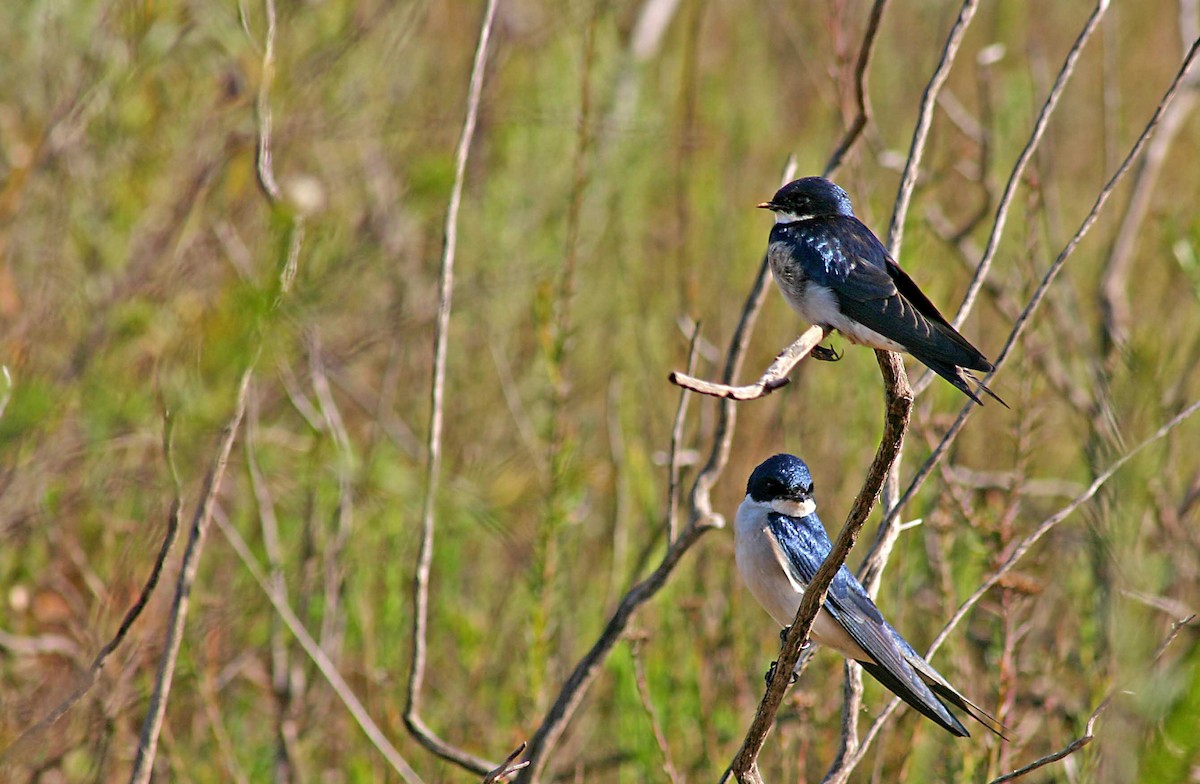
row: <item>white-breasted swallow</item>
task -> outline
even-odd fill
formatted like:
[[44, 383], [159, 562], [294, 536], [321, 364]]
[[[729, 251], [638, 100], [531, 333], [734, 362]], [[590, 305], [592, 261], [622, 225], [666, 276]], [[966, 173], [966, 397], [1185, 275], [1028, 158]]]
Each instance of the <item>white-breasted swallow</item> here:
[[[738, 509], [734, 530], [736, 566], [753, 595], [778, 623], [786, 627], [793, 623], [803, 592], [833, 546], [816, 512], [812, 478], [806, 463], [791, 454], [777, 454], [759, 465], [749, 478], [746, 497]], [[860, 582], [843, 565], [831, 584], [824, 604], [813, 623], [810, 639], [858, 662], [865, 670], [911, 706], [956, 736], [969, 736], [968, 731], [947, 707], [947, 703], [965, 712], [1003, 739], [1003, 726], [959, 692], [909, 645], [884, 618]]]

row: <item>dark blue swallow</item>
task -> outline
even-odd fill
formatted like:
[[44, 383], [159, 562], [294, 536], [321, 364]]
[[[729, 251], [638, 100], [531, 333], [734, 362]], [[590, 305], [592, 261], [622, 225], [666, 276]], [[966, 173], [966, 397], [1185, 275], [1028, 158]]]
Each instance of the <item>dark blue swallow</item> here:
[[837, 330], [852, 342], [878, 349], [910, 353], [977, 403], [983, 404], [968, 384], [968, 379], [1001, 404], [1008, 406], [967, 371], [991, 372], [993, 364], [959, 333], [890, 256], [873, 232], [855, 217], [848, 194], [837, 185], [822, 177], [808, 177], [791, 182], [780, 189], [770, 201], [757, 205], [776, 213], [767, 253], [775, 281], [791, 307], [810, 323]]
[[[749, 478], [746, 497], [738, 509], [735, 525], [735, 556], [737, 567], [752, 594], [776, 621], [786, 627], [793, 622], [803, 593], [833, 546], [816, 512], [812, 479], [805, 462], [790, 454], [777, 454], [759, 465]], [[884, 618], [864, 588], [844, 565], [836, 575], [809, 634], [812, 640], [858, 662], [866, 671], [911, 706], [957, 737], [969, 736], [967, 730], [948, 708], [946, 703], [960, 709], [1003, 738], [1004, 727], [961, 694], [908, 644]]]

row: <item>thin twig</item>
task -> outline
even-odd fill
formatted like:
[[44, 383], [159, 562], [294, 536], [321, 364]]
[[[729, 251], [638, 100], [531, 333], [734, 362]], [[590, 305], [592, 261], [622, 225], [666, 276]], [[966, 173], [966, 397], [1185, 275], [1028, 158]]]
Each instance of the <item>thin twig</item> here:
[[[287, 586], [283, 571], [283, 551], [274, 501], [258, 463], [257, 450], [259, 419], [257, 394], [251, 394], [248, 400], [246, 431], [244, 442], [247, 470], [258, 510], [264, 549], [266, 554], [271, 586], [285, 602], [289, 602]], [[296, 735], [295, 723], [290, 714], [294, 696], [289, 651], [283, 636], [279, 617], [272, 615], [270, 633], [272, 694], [274, 698], [276, 747], [273, 773], [276, 782], [292, 781], [295, 768], [291, 747]]]
[[704, 381], [685, 373], [673, 372], [668, 377], [669, 381], [685, 389], [711, 396], [741, 401], [758, 399], [789, 383], [788, 375], [825, 337], [827, 333], [822, 327], [813, 325], [781, 352], [764, 372], [758, 381], [744, 386], [732, 386], [727, 384]]
[[282, 595], [277, 592], [241, 535], [228, 521], [221, 512], [213, 516], [217, 525], [282, 620], [321, 673], [367, 737], [402, 779], [411, 784], [420, 784], [421, 779], [391, 743], [318, 643], [308, 631]]
[[274, 77], [275, 64], [276, 9], [274, 0], [264, 0], [267, 27], [261, 67], [262, 71], [257, 100], [258, 130], [256, 169], [260, 186], [268, 200], [273, 204], [280, 200], [281, 193], [274, 174], [271, 143], [272, 119], [269, 96]]
[[888, 248], [893, 257], [898, 257], [903, 237], [903, 228], [915, 186], [937, 103], [938, 94], [948, 77], [968, 28], [978, 7], [979, 0], [965, 0], [947, 38], [939, 64], [927, 84], [922, 97], [918, 118], [896, 200], [888, 237]]
[[107, 660], [120, 645], [144, 610], [160, 579], [165, 562], [178, 534], [181, 506], [179, 480], [174, 463], [172, 442], [173, 420], [168, 412], [164, 417], [163, 445], [165, 458], [175, 485], [175, 497], [168, 512], [166, 529], [162, 543], [141, 592], [122, 618], [115, 634], [95, 655], [81, 684], [34, 725], [23, 732], [7, 747], [0, 752], [0, 766], [26, 748], [29, 743], [65, 715], [97, 682]]
[[247, 392], [253, 369], [253, 363], [242, 373], [233, 414], [223, 430], [217, 452], [211, 465], [189, 529], [189, 537], [180, 567], [180, 572], [154, 688], [147, 711], [130, 780], [131, 784], [146, 784], [150, 778], [174, 673], [190, 602], [190, 595], [196, 576], [207, 532], [211, 521], [217, 493], [223, 479], [231, 449], [245, 412]]
[[422, 535], [413, 582], [414, 604], [412, 647], [404, 721], [410, 733], [424, 746], [436, 755], [482, 776], [497, 767], [484, 759], [450, 745], [433, 733], [420, 717], [420, 703], [426, 664], [429, 605], [429, 585], [433, 554], [436, 503], [441, 464], [444, 397], [449, 323], [452, 301], [454, 267], [458, 235], [458, 219], [468, 159], [476, 128], [488, 50], [498, 0], [488, 0], [483, 16], [469, 84], [466, 115], [456, 152], [455, 176], [445, 219], [435, 334], [429, 427], [427, 446], [428, 459], [426, 487], [422, 513]]
[[[1116, 353], [1125, 347], [1132, 318], [1129, 296], [1128, 280], [1138, 239], [1154, 193], [1155, 186], [1172, 144], [1200, 97], [1200, 79], [1192, 78], [1185, 91], [1163, 117], [1161, 130], [1150, 144], [1134, 178], [1131, 195], [1103, 268], [1098, 292], [1103, 319], [1104, 363], [1110, 364], [1116, 359]], [[1195, 37], [1199, 18], [1200, 2], [1179, 2], [1179, 17], [1184, 47]]]
[[[979, 600], [1011, 570], [1042, 537], [1095, 495], [1119, 469], [1140, 452], [1162, 439], [1200, 409], [1200, 399], [1190, 405], [1158, 429], [1155, 433], [1113, 462], [1081, 493], [1057, 512], [1044, 520], [1012, 548], [1009, 555], [959, 607], [934, 640], [925, 654], [926, 659], [931, 659], [943, 643]], [[900, 704], [899, 698], [892, 700], [876, 718], [862, 739], [859, 751], [849, 763], [851, 769], [860, 763], [871, 743]]]
[[[668, 506], [666, 515], [667, 523], [668, 542], [673, 541], [678, 534], [678, 509], [680, 502], [679, 486], [681, 469], [680, 460], [682, 450], [681, 446], [689, 401], [691, 396], [686, 388], [681, 393], [672, 428], [669, 451], [668, 472]], [[686, 373], [690, 374], [694, 372], [697, 359], [697, 349], [700, 333], [700, 323], [695, 322], [689, 345]]]
[[1086, 43], [1099, 24], [1111, 0], [1100, 0], [1092, 12], [1068, 53], [1038, 116], [1025, 146], [1014, 164], [997, 207], [986, 246], [963, 300], [951, 323], [958, 329], [970, 312], [989, 271], [1005, 228], [1009, 210], [1027, 165], [1034, 155]]
[[674, 784], [678, 784], [681, 780], [673, 762], [668, 741], [662, 727], [661, 721], [650, 694], [645, 671], [645, 666], [641, 656], [641, 646], [644, 641], [643, 637], [635, 637], [630, 640], [631, 655], [633, 662], [635, 683], [639, 698], [651, 725], [652, 733], [662, 755], [662, 768], [668, 779]]
[[501, 781], [525, 768], [530, 764], [528, 760], [517, 763], [516, 761], [526, 749], [527, 744], [522, 742], [517, 748], [507, 756], [503, 763], [487, 773], [481, 784], [492, 784], [495, 782]]
[[312, 388], [327, 432], [331, 435], [337, 451], [336, 465], [338, 488], [337, 527], [324, 553], [324, 608], [319, 639], [324, 650], [332, 656], [336, 656], [341, 640], [343, 624], [341, 605], [345, 587], [345, 569], [340, 562], [342, 554], [349, 540], [353, 523], [353, 502], [352, 471], [354, 456], [346, 426], [332, 393], [326, 372], [319, 339], [315, 333], [310, 333], [309, 350]]
[[[1101, 701], [1090, 715], [1086, 723], [1083, 735], [1059, 750], [1044, 756], [1016, 770], [993, 779], [989, 784], [1001, 784], [1021, 778], [1029, 773], [1054, 762], [1064, 759], [1090, 743], [1094, 738], [1094, 726], [1101, 713], [1108, 707], [1116, 692], [1114, 686]], [[1193, 615], [1174, 622], [1167, 636], [1159, 645], [1152, 657], [1151, 662], [1157, 662], [1184, 626], [1192, 622], [1195, 616]]]
[[873, 54], [881, 19], [889, 0], [875, 0], [868, 21], [863, 41], [860, 47], [854, 75], [855, 89], [856, 114], [825, 166], [822, 176], [829, 178], [837, 171], [852, 146], [861, 138], [862, 132], [870, 118], [870, 107], [866, 84], [866, 77], [871, 58]]
[[[1060, 252], [1017, 319], [1004, 346], [995, 363], [995, 369], [984, 380], [986, 384], [1002, 368], [1032, 318], [1036, 313], [1047, 292], [1068, 259], [1096, 221], [1102, 208], [1144, 148], [1162, 116], [1183, 84], [1189, 70], [1200, 52], [1200, 38], [1188, 50], [1179, 70], [1157, 106], [1153, 115], [1121, 164], [1098, 195], [1092, 207], [1073, 236]], [[887, 516], [881, 528], [891, 524], [902, 508], [911, 500], [961, 431], [974, 406], [969, 403], [961, 409], [959, 415], [910, 482], [895, 508]]]

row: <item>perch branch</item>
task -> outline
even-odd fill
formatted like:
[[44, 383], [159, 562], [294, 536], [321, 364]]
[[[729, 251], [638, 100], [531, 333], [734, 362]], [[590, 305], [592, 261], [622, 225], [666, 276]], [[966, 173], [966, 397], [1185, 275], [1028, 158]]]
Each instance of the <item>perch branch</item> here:
[[757, 382], [743, 386], [731, 386], [725, 383], [717, 383], [701, 380], [685, 373], [673, 372], [668, 377], [669, 381], [685, 389], [711, 396], [741, 401], [758, 399], [789, 383], [788, 374], [825, 338], [826, 332], [821, 326], [812, 326], [781, 352], [763, 374]]
[[892, 352], [876, 352], [887, 392], [884, 432], [867, 478], [854, 503], [832, 549], [803, 593], [795, 619], [786, 636], [775, 670], [780, 674], [768, 686], [742, 745], [731, 766], [731, 770], [740, 782], [763, 782], [757, 767], [757, 758], [773, 723], [789, 681], [788, 675], [793, 672], [818, 611], [823, 606], [830, 583], [845, 561], [878, 496], [892, 464], [901, 451], [911, 411], [912, 397], [900, 358]]

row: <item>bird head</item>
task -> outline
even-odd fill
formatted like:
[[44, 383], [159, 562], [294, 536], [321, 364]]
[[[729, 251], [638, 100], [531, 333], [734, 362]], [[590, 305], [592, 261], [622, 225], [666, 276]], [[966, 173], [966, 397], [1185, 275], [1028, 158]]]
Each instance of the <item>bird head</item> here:
[[854, 213], [848, 194], [839, 186], [822, 177], [806, 177], [791, 182], [779, 189], [771, 200], [757, 205], [759, 208], [768, 209], [776, 213], [776, 221], [780, 223], [796, 222], [822, 216], [839, 215], [852, 217]]
[[747, 494], [753, 501], [770, 506], [773, 511], [792, 517], [803, 517], [815, 512], [816, 506], [813, 496], [814, 484], [807, 465], [800, 459], [790, 454], [777, 454], [760, 464], [750, 476], [747, 486]]

